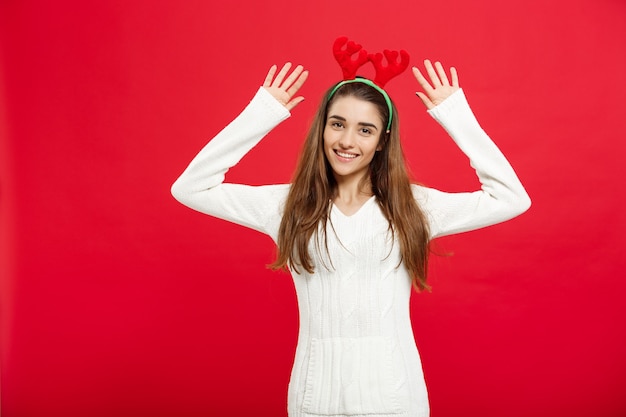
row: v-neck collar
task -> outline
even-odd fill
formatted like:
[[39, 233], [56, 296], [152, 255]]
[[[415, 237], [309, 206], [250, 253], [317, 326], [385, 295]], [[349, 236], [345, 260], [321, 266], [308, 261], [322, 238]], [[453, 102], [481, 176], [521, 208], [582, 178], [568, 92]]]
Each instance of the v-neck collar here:
[[338, 214], [345, 218], [352, 218], [359, 214], [363, 209], [376, 199], [376, 195], [373, 195], [361, 205], [355, 212], [350, 215], [348, 215], [342, 212], [337, 206], [334, 202], [331, 202], [333, 211]]

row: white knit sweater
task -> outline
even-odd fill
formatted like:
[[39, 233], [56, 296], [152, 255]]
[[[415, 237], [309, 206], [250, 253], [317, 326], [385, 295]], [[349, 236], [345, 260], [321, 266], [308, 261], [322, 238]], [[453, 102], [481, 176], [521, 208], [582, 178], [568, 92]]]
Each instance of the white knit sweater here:
[[[411, 280], [403, 265], [398, 266], [400, 257], [398, 244], [392, 245], [388, 232], [388, 223], [372, 196], [354, 215], [347, 216], [334, 206], [331, 211], [328, 235], [328, 253], [316, 251], [314, 241], [309, 245], [316, 273], [292, 273], [297, 294], [300, 322], [298, 341], [288, 392], [288, 412], [290, 417], [348, 416], [355, 417], [424, 417], [429, 415], [428, 399], [419, 356], [413, 336], [409, 312]], [[265, 90], [261, 88], [241, 114], [204, 147], [172, 187], [172, 193], [178, 201], [198, 211], [261, 231], [276, 241], [284, 204], [290, 185], [249, 186], [223, 183], [225, 174], [272, 129], [291, 114]], [[446, 130], [470, 160], [482, 185], [481, 190], [470, 193], [446, 193], [417, 185], [413, 185], [414, 196], [428, 216], [432, 238], [462, 232], [502, 222], [524, 212], [530, 205], [530, 200], [509, 163], [479, 125], [469, 107], [461, 89], [429, 112]]]

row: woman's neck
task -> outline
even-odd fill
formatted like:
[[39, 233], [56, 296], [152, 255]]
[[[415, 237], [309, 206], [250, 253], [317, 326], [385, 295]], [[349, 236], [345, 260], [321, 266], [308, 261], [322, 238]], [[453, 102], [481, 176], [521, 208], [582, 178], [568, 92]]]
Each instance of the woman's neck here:
[[340, 203], [351, 205], [355, 204], [359, 206], [370, 198], [373, 194], [371, 184], [368, 178], [352, 178], [348, 179], [344, 178], [336, 178], [337, 183], [333, 198], [334, 203]]

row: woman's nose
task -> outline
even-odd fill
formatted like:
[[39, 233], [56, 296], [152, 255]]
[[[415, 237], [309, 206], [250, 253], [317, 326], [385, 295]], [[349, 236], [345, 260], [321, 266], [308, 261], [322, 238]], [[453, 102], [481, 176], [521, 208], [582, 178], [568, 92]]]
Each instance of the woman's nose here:
[[347, 149], [353, 147], [355, 143], [355, 133], [350, 130], [345, 130], [347, 131], [344, 131], [341, 137], [340, 136], [339, 144], [342, 148]]

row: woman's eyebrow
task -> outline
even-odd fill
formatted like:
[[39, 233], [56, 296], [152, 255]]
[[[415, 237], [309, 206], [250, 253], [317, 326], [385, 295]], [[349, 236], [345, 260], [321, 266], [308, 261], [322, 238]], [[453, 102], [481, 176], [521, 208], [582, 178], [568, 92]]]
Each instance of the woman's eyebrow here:
[[358, 125], [367, 127], [371, 127], [378, 130], [378, 128], [375, 124], [371, 123], [363, 122], [359, 122]]
[[[375, 124], [366, 122], [359, 122], [358, 125], [361, 126], [370, 127], [374, 128], [378, 130], [379, 129]], [[328, 116], [328, 119], [335, 119], [346, 122], [347, 119], [341, 116], [335, 115], [332, 115]]]

